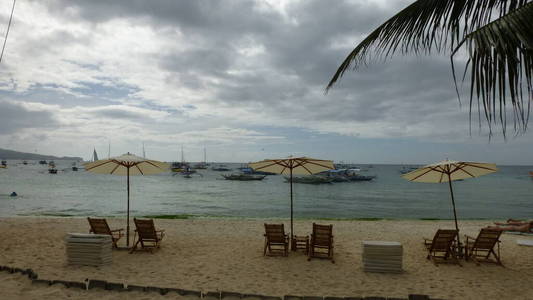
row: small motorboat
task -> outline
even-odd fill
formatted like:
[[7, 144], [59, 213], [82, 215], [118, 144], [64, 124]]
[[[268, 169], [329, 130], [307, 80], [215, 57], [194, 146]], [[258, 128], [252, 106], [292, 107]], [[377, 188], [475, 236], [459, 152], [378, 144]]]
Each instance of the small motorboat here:
[[235, 174], [225, 175], [226, 174], [222, 175], [226, 180], [230, 180], [249, 181], [254, 181], [263, 180], [266, 176], [267, 175], [263, 175], [243, 174]]
[[[294, 183], [311, 184], [328, 184], [333, 182], [333, 178], [331, 178], [323, 176], [300, 176], [296, 177], [292, 177], [292, 182]], [[289, 177], [284, 177], [286, 181], [286, 182], [290, 182], [291, 180]]]
[[232, 170], [225, 165], [218, 165], [220, 166], [216, 166], [211, 169], [214, 171], [230, 171]]
[[48, 173], [53, 174], [57, 174], [58, 170], [55, 168], [49, 168], [48, 171]]

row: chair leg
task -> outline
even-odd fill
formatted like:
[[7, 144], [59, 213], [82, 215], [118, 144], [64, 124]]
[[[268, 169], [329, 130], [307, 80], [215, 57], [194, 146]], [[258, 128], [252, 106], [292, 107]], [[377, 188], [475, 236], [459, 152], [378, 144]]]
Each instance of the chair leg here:
[[131, 254], [132, 253], [136, 250], [137, 246], [137, 245], [139, 242], [140, 241], [135, 242], [134, 240], [134, 244], [131, 249], [129, 253]]
[[264, 246], [264, 251], [263, 255], [266, 256], [267, 246], [268, 243], [265, 239]]

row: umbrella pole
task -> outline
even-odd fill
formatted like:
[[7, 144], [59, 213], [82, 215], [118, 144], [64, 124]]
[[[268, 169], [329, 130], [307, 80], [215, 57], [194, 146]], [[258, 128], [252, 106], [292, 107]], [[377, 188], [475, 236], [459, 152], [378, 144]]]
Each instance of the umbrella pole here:
[[459, 230], [458, 226], [456, 210], [455, 204], [453, 191], [450, 174], [448, 174], [448, 176], [449, 182], [448, 180], [452, 203], [454, 216], [455, 226], [458, 233], [457, 238], [457, 240], [459, 248], [459, 253], [461, 254], [462, 252], [459, 234]]
[[127, 243], [127, 247], [129, 247], [129, 234], [130, 230], [129, 223], [130, 202], [130, 187], [129, 172], [129, 168], [127, 168], [127, 235], [126, 239]]
[[295, 248], [293, 244], [293, 179], [292, 168], [290, 168], [290, 192], [291, 210], [291, 249], [294, 250], [295, 250]]

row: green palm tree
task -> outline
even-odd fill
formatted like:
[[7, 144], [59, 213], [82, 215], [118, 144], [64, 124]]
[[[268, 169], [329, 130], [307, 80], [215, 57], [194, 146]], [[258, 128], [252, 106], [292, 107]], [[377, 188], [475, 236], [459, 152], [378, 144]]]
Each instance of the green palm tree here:
[[[483, 111], [491, 135], [493, 125], [499, 122], [505, 137], [507, 125], [507, 115], [512, 113], [515, 133], [523, 133], [527, 128], [530, 106], [533, 101], [533, 1], [529, 0], [417, 0], [384, 23], [367, 36], [347, 57], [339, 67], [326, 88], [326, 92], [338, 81], [349, 68], [357, 69], [369, 62], [371, 54], [380, 59], [386, 59], [398, 52], [402, 53], [429, 54], [433, 52], [449, 54], [457, 93], [459, 98], [454, 58], [457, 53], [466, 53], [467, 59], [462, 80], [469, 76], [470, 84], [470, 117], [475, 104], [479, 112]], [[513, 112], [506, 112], [506, 106], [510, 100]]]

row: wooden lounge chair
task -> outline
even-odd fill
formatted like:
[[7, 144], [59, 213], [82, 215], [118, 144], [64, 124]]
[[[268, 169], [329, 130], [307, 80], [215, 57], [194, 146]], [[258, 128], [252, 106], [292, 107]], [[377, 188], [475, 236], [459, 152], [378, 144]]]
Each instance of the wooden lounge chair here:
[[436, 266], [439, 263], [454, 263], [460, 265], [459, 261], [457, 257], [457, 252], [455, 248], [455, 241], [458, 234], [458, 230], [449, 230], [439, 229], [432, 240], [428, 239], [424, 239], [424, 244], [428, 252], [427, 259], [433, 261]]
[[265, 224], [265, 233], [264, 238], [265, 236], [264, 251], [264, 256], [267, 255], [267, 248], [269, 256], [278, 255], [287, 256], [288, 254], [289, 240], [288, 236], [284, 231], [284, 224]]
[[308, 262], [312, 258], [324, 258], [331, 259], [332, 263], [334, 263], [333, 254], [333, 242], [332, 225], [320, 225], [313, 223], [313, 230], [310, 241], [308, 255]]
[[118, 249], [117, 243], [124, 234], [122, 233], [123, 229], [117, 229], [111, 230], [105, 218], [91, 218], [89, 217], [87, 218], [91, 228], [89, 233], [99, 234], [110, 235], [112, 238], [113, 247]]
[[[478, 266], [481, 260], [483, 262], [495, 263], [499, 265], [503, 266], [500, 259], [500, 246], [499, 248], [500, 241], [499, 239], [502, 231], [498, 231], [482, 228], [476, 239], [465, 234], [466, 242], [465, 255], [467, 260], [472, 259]], [[495, 258], [493, 259], [490, 258], [491, 254]], [[497, 252], [493, 249], [497, 246]]]
[[[164, 236], [164, 230], [156, 230], [154, 223], [152, 219], [143, 220], [134, 218], [134, 222], [136, 227], [134, 240], [134, 244], [130, 251], [130, 254], [136, 250], [138, 244], [140, 244], [142, 249], [151, 251], [160, 247], [160, 243]], [[136, 237], [137, 241], [135, 242]]]

